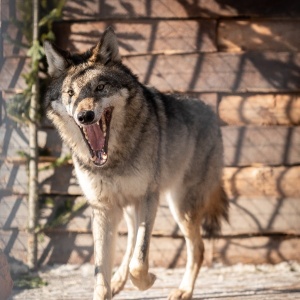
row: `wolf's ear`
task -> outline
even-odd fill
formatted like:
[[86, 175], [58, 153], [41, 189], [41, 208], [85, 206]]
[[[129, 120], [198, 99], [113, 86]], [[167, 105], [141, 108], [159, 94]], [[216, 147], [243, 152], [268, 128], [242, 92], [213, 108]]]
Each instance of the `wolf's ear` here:
[[48, 72], [51, 77], [59, 77], [65, 70], [69, 65], [68, 61], [67, 60], [67, 56], [68, 52], [65, 51], [60, 49], [49, 42], [45, 40], [44, 44], [44, 48], [48, 64]]
[[92, 54], [89, 60], [91, 62], [95, 62], [100, 61], [104, 64], [108, 63], [110, 61], [115, 62], [119, 62], [121, 61], [121, 57], [119, 53], [119, 50], [118, 43], [116, 35], [114, 31], [111, 27], [108, 27], [104, 32], [100, 41], [92, 50]]

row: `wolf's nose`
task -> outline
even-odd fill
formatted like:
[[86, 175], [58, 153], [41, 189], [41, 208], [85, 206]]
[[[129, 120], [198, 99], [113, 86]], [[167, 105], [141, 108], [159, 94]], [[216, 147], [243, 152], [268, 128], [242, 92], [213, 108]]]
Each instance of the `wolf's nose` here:
[[90, 123], [94, 120], [95, 116], [95, 113], [93, 111], [89, 110], [85, 111], [83, 111], [79, 112], [77, 117], [78, 121], [82, 124], [86, 124]]

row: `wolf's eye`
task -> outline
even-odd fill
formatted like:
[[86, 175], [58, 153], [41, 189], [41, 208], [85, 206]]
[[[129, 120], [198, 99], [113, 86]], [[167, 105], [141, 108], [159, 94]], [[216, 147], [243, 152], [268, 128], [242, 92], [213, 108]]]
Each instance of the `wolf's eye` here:
[[74, 95], [74, 91], [71, 89], [69, 90], [67, 91], [69, 92], [67, 92], [70, 97], [72, 97]]
[[103, 83], [102, 83], [98, 84], [98, 86], [96, 87], [96, 91], [103, 91], [104, 87], [105, 89], [105, 84]]

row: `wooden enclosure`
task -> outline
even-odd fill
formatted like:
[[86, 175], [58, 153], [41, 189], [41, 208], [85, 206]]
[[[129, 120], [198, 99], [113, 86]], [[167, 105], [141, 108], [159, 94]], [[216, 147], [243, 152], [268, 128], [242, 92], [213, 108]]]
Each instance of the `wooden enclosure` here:
[[[84, 1], [68, 0], [64, 8], [63, 19], [55, 24], [58, 45], [72, 51], [85, 51], [96, 43], [107, 26], [113, 26], [117, 34], [124, 63], [136, 73], [142, 82], [154, 86], [164, 92], [184, 93], [203, 100], [218, 113], [222, 129], [225, 151], [224, 187], [230, 199], [230, 225], [224, 223], [222, 235], [212, 240], [206, 240], [206, 254], [205, 263], [220, 262], [227, 264], [277, 262], [285, 260], [300, 260], [300, 42], [300, 3], [291, 0], [281, 1], [181, 0], [92, 0]], [[22, 73], [26, 70], [28, 60], [25, 50], [10, 43], [8, 37], [20, 41], [25, 38], [11, 20], [18, 15], [16, 0], [1, 0], [0, 93], [0, 246], [9, 257], [24, 262], [26, 258], [27, 186], [26, 162], [18, 155], [19, 151], [28, 149], [28, 129], [13, 122], [6, 116], [6, 105], [12, 96], [26, 86]], [[82, 263], [93, 260], [93, 244], [91, 232], [90, 209], [85, 203], [73, 173], [71, 160], [58, 168], [50, 168], [54, 158], [66, 156], [69, 152], [50, 123], [45, 120], [39, 131], [39, 146], [49, 155], [40, 157], [40, 225], [48, 224], [39, 238], [39, 263]], [[150, 255], [150, 265], [171, 267], [183, 265], [185, 261], [185, 250], [184, 241], [168, 210], [166, 203], [161, 203], [154, 229]], [[120, 261], [126, 246], [126, 227], [121, 223], [117, 248], [116, 263]]]

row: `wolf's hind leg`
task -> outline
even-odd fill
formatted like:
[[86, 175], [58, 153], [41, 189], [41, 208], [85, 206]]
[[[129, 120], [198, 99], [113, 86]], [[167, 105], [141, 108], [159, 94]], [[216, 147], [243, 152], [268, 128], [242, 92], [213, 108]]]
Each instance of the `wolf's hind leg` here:
[[127, 246], [126, 251], [121, 264], [117, 270], [114, 274], [112, 279], [111, 286], [112, 294], [113, 296], [118, 293], [122, 290], [127, 280], [129, 271], [129, 263], [131, 258], [135, 243], [136, 238], [137, 216], [136, 208], [133, 206], [127, 206], [123, 211], [128, 230], [127, 242]]
[[190, 299], [192, 298], [193, 291], [195, 282], [199, 271], [203, 261], [204, 253], [204, 246], [202, 238], [200, 232], [200, 217], [195, 214], [191, 213], [192, 214], [181, 212], [179, 208], [173, 203], [168, 202], [170, 207], [173, 215], [179, 227], [184, 235], [186, 243], [187, 251], [187, 260], [185, 272], [179, 287], [178, 289], [174, 290], [170, 293], [168, 298], [169, 300]]

